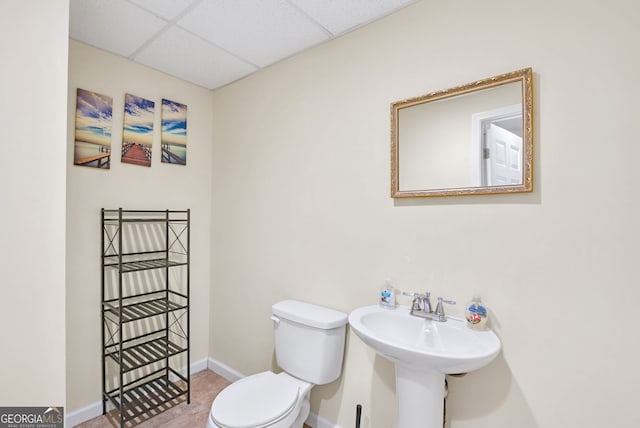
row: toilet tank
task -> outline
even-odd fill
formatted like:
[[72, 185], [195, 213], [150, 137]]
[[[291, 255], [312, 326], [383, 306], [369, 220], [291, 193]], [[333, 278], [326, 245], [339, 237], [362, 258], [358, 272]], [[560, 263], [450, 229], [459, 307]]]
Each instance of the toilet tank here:
[[274, 322], [274, 344], [277, 363], [284, 371], [298, 378], [317, 385], [329, 383], [337, 379], [341, 373], [345, 342], [345, 335], [347, 320], [347, 314], [339, 311], [316, 305], [294, 300], [285, 300], [272, 305], [272, 310]]

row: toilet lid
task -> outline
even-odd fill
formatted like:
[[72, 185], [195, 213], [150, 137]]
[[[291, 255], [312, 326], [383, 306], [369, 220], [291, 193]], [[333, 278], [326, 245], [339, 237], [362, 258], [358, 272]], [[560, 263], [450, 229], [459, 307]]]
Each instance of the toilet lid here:
[[259, 427], [273, 422], [289, 413], [298, 401], [299, 390], [298, 386], [283, 376], [279, 376], [271, 372], [264, 372], [243, 378], [224, 389], [214, 400], [211, 411], [211, 417], [216, 424], [231, 428], [238, 428]]

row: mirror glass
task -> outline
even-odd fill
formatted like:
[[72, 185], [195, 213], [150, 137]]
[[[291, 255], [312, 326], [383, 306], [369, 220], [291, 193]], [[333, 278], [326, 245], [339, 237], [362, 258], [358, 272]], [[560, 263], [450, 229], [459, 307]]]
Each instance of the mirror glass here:
[[391, 103], [391, 148], [391, 197], [447, 196], [473, 194], [528, 192], [532, 190], [532, 91], [531, 84], [532, 70], [528, 68], [405, 100]]

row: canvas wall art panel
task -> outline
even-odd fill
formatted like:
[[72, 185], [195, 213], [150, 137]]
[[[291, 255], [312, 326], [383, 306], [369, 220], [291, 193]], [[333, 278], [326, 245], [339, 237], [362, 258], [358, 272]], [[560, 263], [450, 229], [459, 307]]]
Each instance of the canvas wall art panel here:
[[125, 99], [121, 162], [150, 167], [152, 158], [152, 145], [154, 114], [155, 102], [130, 94], [126, 94]]
[[84, 166], [105, 169], [109, 169], [111, 164], [111, 146], [113, 101], [111, 97], [86, 90], [77, 88], [77, 102], [75, 123], [74, 164]]
[[166, 99], [162, 99], [162, 136], [161, 140], [162, 150], [162, 162], [171, 164], [186, 165], [187, 143], [187, 106], [183, 104], [172, 101]]

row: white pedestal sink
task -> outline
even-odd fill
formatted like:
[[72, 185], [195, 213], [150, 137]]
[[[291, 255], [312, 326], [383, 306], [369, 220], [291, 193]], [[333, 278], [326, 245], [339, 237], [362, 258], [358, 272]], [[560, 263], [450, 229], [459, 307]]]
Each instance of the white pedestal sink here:
[[394, 362], [396, 371], [396, 390], [398, 406], [397, 428], [443, 428], [443, 411], [445, 374], [453, 374], [466, 373], [484, 367], [496, 357], [501, 348], [501, 342], [491, 330], [478, 331], [468, 328], [464, 320], [450, 316], [446, 322], [437, 322], [409, 315], [409, 308], [401, 307], [394, 309], [386, 309], [376, 305], [359, 308], [349, 314], [349, 324], [357, 336], [382, 356]]

